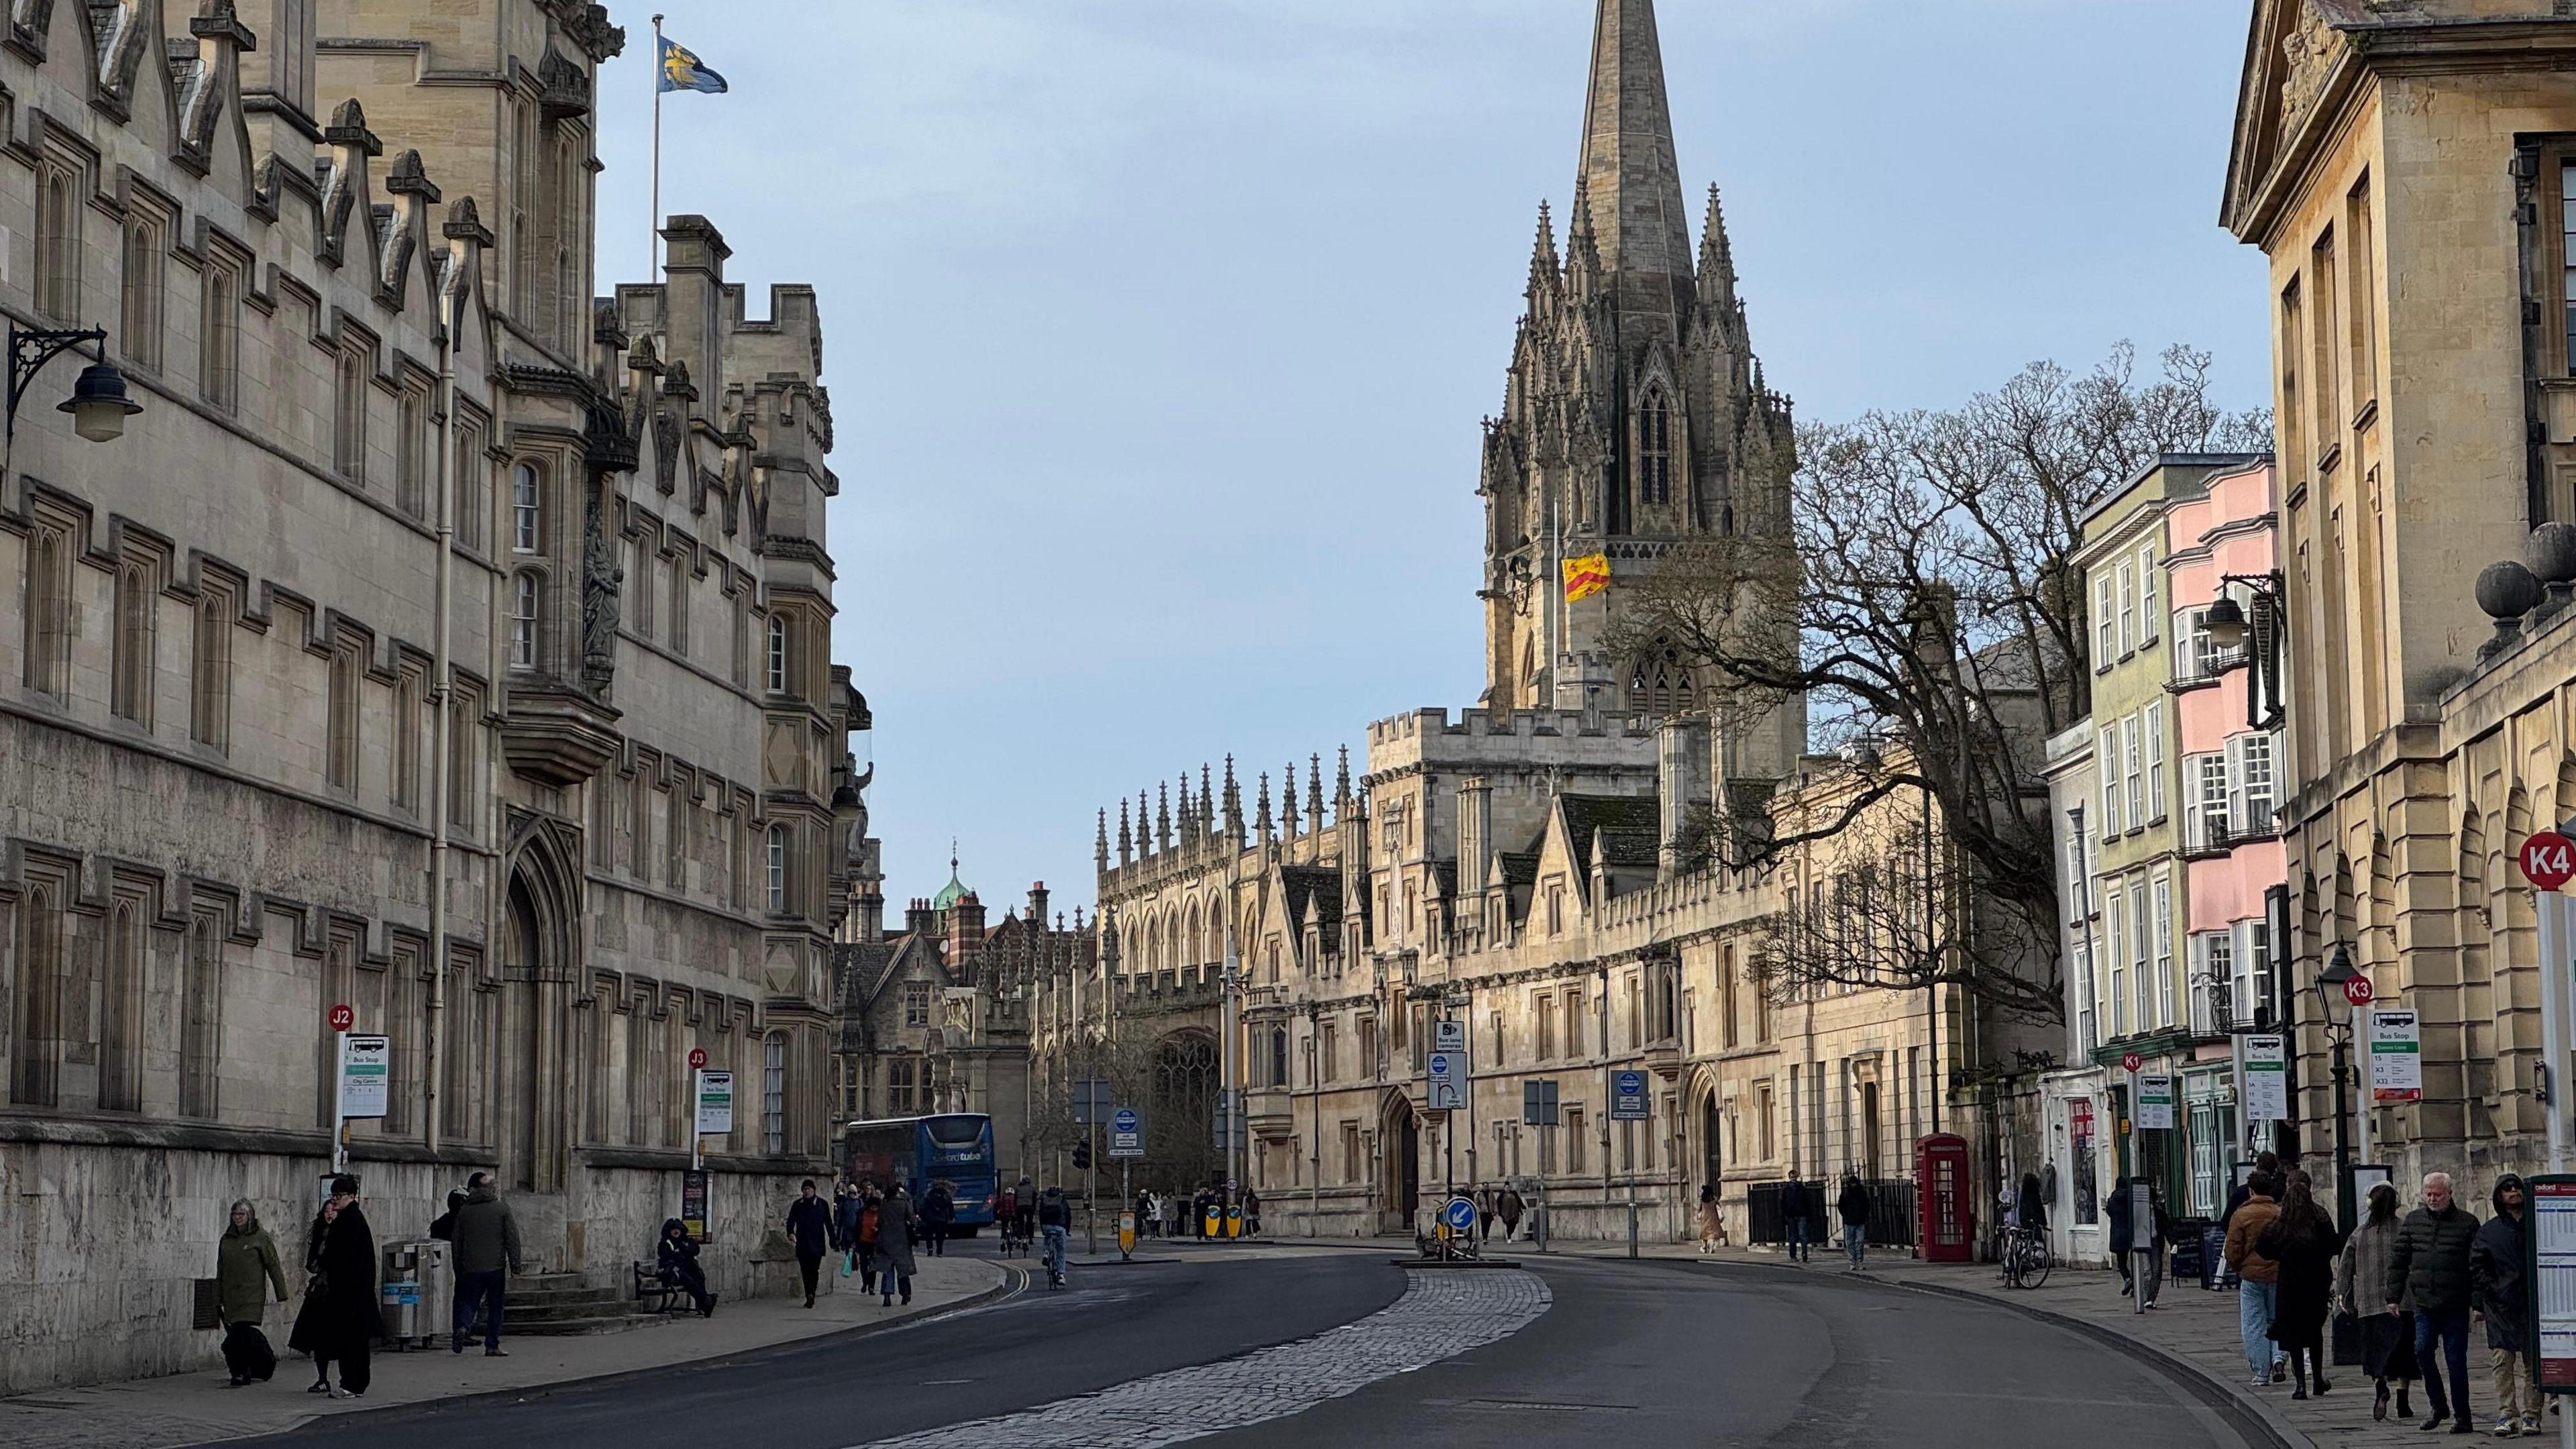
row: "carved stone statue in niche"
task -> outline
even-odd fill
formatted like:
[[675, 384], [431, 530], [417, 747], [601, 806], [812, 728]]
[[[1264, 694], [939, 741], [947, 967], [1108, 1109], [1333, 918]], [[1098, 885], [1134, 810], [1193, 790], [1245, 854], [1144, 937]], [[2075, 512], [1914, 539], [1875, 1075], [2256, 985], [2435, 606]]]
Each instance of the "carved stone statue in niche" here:
[[609, 546], [604, 518], [606, 490], [593, 487], [586, 507], [582, 579], [581, 683], [586, 691], [604, 700], [608, 696], [615, 669], [615, 637], [620, 617], [619, 599], [623, 573]]
[[2295, 128], [2320, 93], [2340, 38], [2315, 6], [2302, 0], [2282, 42], [2281, 127], [2284, 132]]

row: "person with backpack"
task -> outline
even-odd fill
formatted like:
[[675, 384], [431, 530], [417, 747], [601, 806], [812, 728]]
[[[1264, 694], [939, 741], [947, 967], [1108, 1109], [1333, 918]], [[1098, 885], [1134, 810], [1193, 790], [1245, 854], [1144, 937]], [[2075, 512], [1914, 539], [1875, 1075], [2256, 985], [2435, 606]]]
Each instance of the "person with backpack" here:
[[287, 1301], [288, 1287], [272, 1236], [259, 1224], [253, 1204], [244, 1198], [231, 1205], [229, 1223], [218, 1244], [217, 1307], [226, 1334], [222, 1348], [233, 1388], [271, 1378], [277, 1359], [261, 1328], [271, 1287], [280, 1306]]
[[1066, 1282], [1065, 1257], [1070, 1224], [1070, 1202], [1060, 1186], [1050, 1186], [1038, 1197], [1037, 1222], [1045, 1242], [1044, 1257], [1051, 1287], [1064, 1287]]
[[1016, 1191], [1012, 1187], [1004, 1186], [995, 1199], [994, 1218], [1000, 1241], [1000, 1252], [1007, 1256], [1014, 1251], [1014, 1236], [1017, 1224], [1018, 1204]]

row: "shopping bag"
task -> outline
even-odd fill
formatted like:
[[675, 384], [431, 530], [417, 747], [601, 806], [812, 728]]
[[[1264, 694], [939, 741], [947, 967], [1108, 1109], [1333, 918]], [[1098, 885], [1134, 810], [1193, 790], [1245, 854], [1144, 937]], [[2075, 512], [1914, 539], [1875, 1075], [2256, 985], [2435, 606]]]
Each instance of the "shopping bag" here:
[[2331, 1362], [2338, 1367], [2363, 1365], [2364, 1360], [2361, 1327], [2357, 1314], [2347, 1310], [2335, 1312], [2331, 1326]]

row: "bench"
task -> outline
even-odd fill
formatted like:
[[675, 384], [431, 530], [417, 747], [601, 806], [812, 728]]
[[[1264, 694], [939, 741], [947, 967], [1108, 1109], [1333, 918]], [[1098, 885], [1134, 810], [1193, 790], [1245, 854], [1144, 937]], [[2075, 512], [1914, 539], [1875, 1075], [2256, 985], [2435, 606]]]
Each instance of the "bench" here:
[[694, 1307], [686, 1291], [679, 1286], [663, 1282], [655, 1269], [649, 1269], [639, 1261], [631, 1261], [634, 1300], [648, 1312], [663, 1314], [692, 1311]]

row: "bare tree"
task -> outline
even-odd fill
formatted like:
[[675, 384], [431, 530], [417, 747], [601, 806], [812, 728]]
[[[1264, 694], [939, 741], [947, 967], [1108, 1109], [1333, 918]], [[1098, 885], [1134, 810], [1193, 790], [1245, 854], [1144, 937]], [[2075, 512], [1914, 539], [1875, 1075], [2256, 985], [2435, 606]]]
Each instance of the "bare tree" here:
[[[1113, 1016], [1106, 1032], [1072, 1043], [1037, 1087], [1030, 1129], [1031, 1146], [1041, 1152], [1066, 1152], [1088, 1137], [1102, 1153], [1093, 1166], [1113, 1193], [1118, 1175], [1105, 1156], [1109, 1128], [1104, 1122], [1096, 1132], [1074, 1120], [1072, 1084], [1091, 1079], [1107, 1081], [1115, 1105], [1136, 1107], [1144, 1117], [1144, 1157], [1135, 1161], [1135, 1183], [1187, 1191], [1221, 1173], [1224, 1165], [1215, 1143], [1215, 1052], [1213, 1040], [1189, 1033], [1173, 1034], [1151, 1017]], [[1063, 1185], [1079, 1192], [1079, 1175]]]
[[[1849, 747], [1866, 768], [1839, 808], [1788, 831], [1741, 827], [1707, 833], [1722, 863], [1747, 866], [1846, 829], [1892, 795], [1928, 793], [1961, 889], [1961, 918], [2011, 938], [2045, 940], [2058, 914], [2040, 744], [2090, 711], [2088, 607], [2073, 561], [2087, 513], [2163, 452], [2268, 448], [2269, 414], [2225, 412], [2210, 395], [2209, 354], [2178, 346], [2164, 352], [2160, 377], [2140, 381], [2125, 343], [2086, 374], [2039, 362], [1953, 411], [1870, 412], [1852, 423], [1801, 427], [1789, 540], [1727, 539], [1681, 545], [1632, 590], [1612, 645], [1622, 655], [1672, 650], [1722, 705], [1749, 712], [1794, 694], [1808, 701], [1813, 748]], [[1990, 962], [1964, 957], [1961, 980], [1991, 1000], [2056, 1017], [2064, 1011], [2053, 981], [2027, 986], [2020, 952]]]

